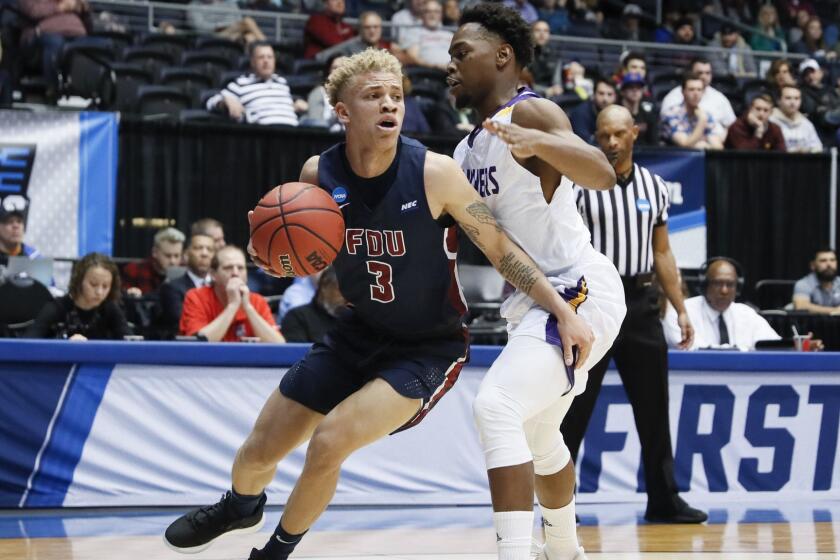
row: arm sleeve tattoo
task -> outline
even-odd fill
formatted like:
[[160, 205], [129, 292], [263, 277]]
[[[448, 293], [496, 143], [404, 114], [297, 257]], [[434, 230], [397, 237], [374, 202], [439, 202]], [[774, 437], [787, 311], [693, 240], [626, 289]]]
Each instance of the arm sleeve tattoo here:
[[514, 253], [509, 252], [501, 259], [497, 268], [500, 273], [512, 284], [526, 294], [530, 294], [530, 292], [537, 280], [536, 271], [533, 267], [519, 260]]
[[484, 224], [493, 225], [498, 232], [502, 232], [502, 228], [498, 224], [495, 218], [485, 203], [481, 202], [474, 202], [466, 208], [467, 213], [474, 217], [479, 223]]

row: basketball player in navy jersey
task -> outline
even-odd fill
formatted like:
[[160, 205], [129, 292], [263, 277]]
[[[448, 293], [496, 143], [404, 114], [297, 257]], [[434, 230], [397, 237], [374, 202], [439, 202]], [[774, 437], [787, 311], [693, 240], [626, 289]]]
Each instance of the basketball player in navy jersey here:
[[[458, 144], [454, 155], [503, 230], [533, 259], [552, 285], [591, 330], [595, 339], [589, 356], [581, 355], [573, 366], [568, 357], [570, 350], [563, 336], [564, 326], [553, 317], [553, 312], [519, 289], [503, 303], [501, 312], [508, 322], [509, 341], [482, 381], [473, 408], [488, 471], [500, 560], [527, 560], [532, 554], [533, 501], [536, 489], [544, 523], [546, 541], [539, 557], [554, 560], [584, 560], [584, 552], [577, 541], [574, 505], [575, 465], [558, 429], [575, 396], [585, 389], [589, 369], [608, 351], [619, 330], [626, 311], [621, 280], [613, 264], [591, 246], [589, 232], [577, 211], [572, 187], [574, 183], [605, 190], [615, 185], [615, 173], [603, 153], [576, 136], [561, 108], [518, 84], [521, 71], [533, 58], [530, 28], [516, 11], [488, 1], [466, 9], [451, 43], [447, 82], [459, 108], [474, 108], [484, 123]], [[487, 189], [480, 178], [488, 172], [494, 177], [493, 188]]]
[[309, 439], [304, 468], [286, 504], [279, 524], [263, 550], [252, 549], [250, 559], [284, 560], [326, 508], [335, 491], [342, 462], [354, 451], [387, 435], [416, 425], [454, 383], [467, 358], [468, 340], [462, 318], [466, 309], [455, 277], [455, 223], [459, 225], [509, 282], [557, 315], [567, 347], [577, 346], [585, 357], [592, 342], [590, 332], [538, 270], [533, 261], [502, 232], [453, 159], [427, 151], [420, 143], [400, 136], [404, 107], [400, 63], [389, 53], [370, 49], [354, 56], [331, 73], [325, 87], [339, 119], [346, 126], [346, 141], [307, 161], [299, 179], [330, 191], [343, 209], [346, 227], [345, 243], [334, 264], [340, 287], [350, 307], [322, 344], [315, 344], [305, 358], [291, 367], [264, 406], [250, 435], [237, 453], [232, 472], [232, 487], [219, 503], [192, 511], [173, 522], [164, 536], [168, 546], [182, 552], [199, 552], [224, 533], [256, 531], [262, 523], [266, 486], [272, 481], [278, 461]]

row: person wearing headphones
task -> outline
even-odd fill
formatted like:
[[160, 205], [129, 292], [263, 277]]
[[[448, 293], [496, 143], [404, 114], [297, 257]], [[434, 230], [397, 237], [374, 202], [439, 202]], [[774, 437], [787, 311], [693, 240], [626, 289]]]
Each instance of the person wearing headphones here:
[[[744, 282], [741, 266], [736, 260], [725, 257], [713, 257], [700, 267], [700, 284], [701, 294], [685, 300], [685, 308], [695, 331], [693, 343], [687, 350], [694, 350], [706, 348], [733, 349], [746, 351], [755, 349], [756, 342], [766, 340], [780, 340], [780, 336], [761, 315], [748, 305], [735, 302], [735, 297], [739, 295]], [[678, 348], [682, 338], [675, 309], [670, 306], [661, 322], [669, 347]]]

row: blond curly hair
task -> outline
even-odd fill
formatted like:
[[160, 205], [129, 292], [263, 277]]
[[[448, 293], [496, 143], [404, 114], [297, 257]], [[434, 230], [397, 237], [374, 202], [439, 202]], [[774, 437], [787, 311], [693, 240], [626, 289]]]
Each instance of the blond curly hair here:
[[351, 56], [331, 72], [325, 84], [325, 88], [331, 105], [335, 106], [340, 100], [341, 96], [348, 85], [355, 77], [371, 72], [388, 72], [393, 74], [401, 80], [402, 76], [402, 66], [395, 56], [385, 50], [369, 48], [364, 51]]

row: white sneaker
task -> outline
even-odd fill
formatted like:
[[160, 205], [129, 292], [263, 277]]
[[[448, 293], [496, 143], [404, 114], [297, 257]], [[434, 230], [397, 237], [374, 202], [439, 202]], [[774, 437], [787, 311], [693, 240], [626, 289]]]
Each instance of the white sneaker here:
[[[532, 543], [532, 558], [535, 560], [550, 560], [547, 555], [545, 551], [545, 546], [541, 544], [534, 540]], [[579, 547], [573, 560], [588, 560], [583, 547]]]

